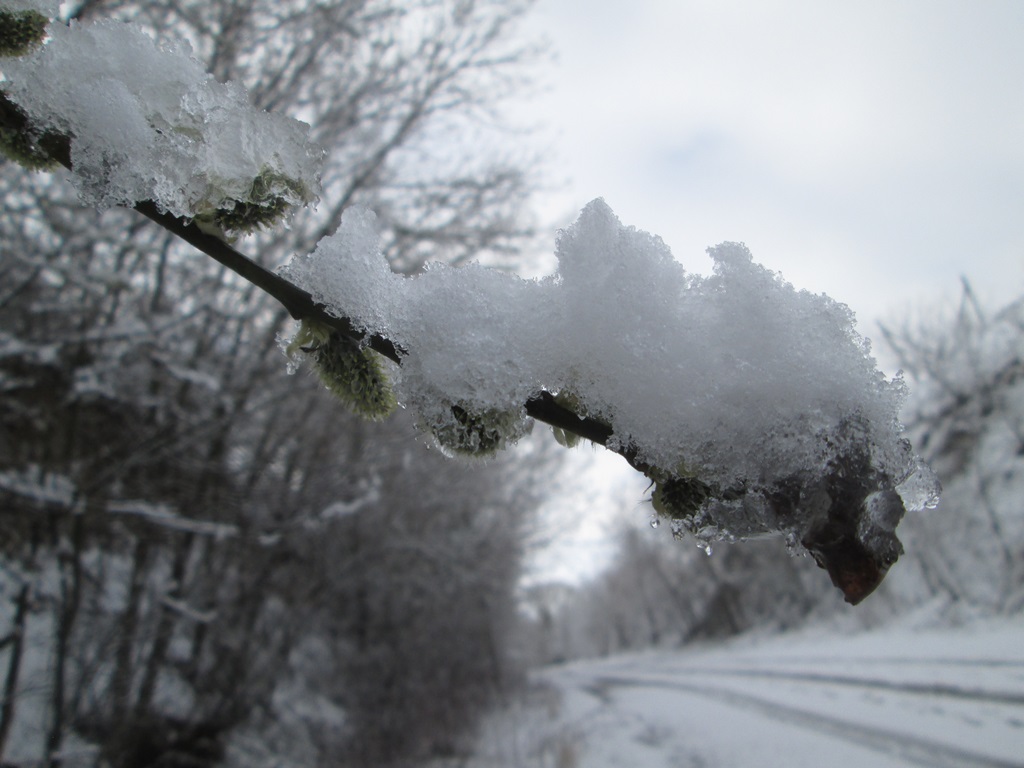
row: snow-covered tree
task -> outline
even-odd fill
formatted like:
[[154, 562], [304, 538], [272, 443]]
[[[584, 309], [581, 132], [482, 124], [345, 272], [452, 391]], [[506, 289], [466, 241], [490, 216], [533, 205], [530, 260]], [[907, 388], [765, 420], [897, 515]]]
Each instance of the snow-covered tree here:
[[893, 587], [895, 599], [905, 603], [926, 596], [944, 596], [973, 610], [1006, 612], [1019, 610], [1024, 604], [1024, 574], [1020, 566], [1024, 543], [1024, 516], [1021, 504], [1024, 461], [1024, 301], [1018, 300], [996, 311], [985, 311], [965, 280], [959, 308], [949, 317], [930, 315], [928, 321], [884, 328], [887, 340], [917, 387], [908, 405], [908, 427], [944, 484], [943, 502], [928, 526], [916, 521], [906, 529], [914, 551], [904, 575]]

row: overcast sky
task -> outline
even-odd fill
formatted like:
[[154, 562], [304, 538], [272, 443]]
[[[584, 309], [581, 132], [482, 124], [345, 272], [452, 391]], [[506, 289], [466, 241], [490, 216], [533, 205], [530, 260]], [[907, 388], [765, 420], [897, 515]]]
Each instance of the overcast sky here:
[[[545, 173], [563, 187], [544, 201], [545, 212], [555, 218], [577, 210], [594, 197], [604, 197], [624, 222], [660, 235], [687, 269], [708, 271], [704, 249], [725, 240], [745, 241], [756, 259], [797, 286], [844, 301], [857, 313], [862, 334], [877, 338], [877, 320], [929, 315], [958, 298], [961, 274], [995, 306], [1024, 294], [1024, 0], [588, 0], [538, 0], [525, 32], [548, 38], [555, 60], [541, 69], [545, 92], [517, 109], [516, 116], [544, 126], [537, 140], [549, 148]], [[592, 524], [578, 529], [541, 563], [564, 574], [598, 561], [608, 543], [598, 509], [602, 505], [643, 522], [651, 512], [639, 503], [644, 487], [627, 469], [615, 473], [614, 457], [587, 475], [583, 506]]]
[[926, 313], [939, 298], [956, 299], [962, 274], [995, 303], [1024, 294], [1024, 2], [1020, 0], [766, 0], [762, 2], [719, 0], [538, 0], [526, 31], [548, 37], [555, 57], [540, 76], [547, 91], [520, 108], [524, 117], [544, 124], [540, 140], [549, 147], [547, 177], [565, 186], [544, 205], [547, 211], [575, 211], [594, 197], [604, 197], [624, 222], [660, 235], [686, 267], [702, 273], [710, 267], [703, 250], [726, 239], [745, 242], [758, 260], [801, 288], [825, 293], [852, 306], [870, 336], [877, 317], [898, 317], [906, 306]]

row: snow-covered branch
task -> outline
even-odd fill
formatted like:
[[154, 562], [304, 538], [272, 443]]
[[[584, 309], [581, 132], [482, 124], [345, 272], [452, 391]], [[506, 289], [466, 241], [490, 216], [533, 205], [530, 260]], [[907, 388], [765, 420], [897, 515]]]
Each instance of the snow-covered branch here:
[[[68, 27], [52, 23], [48, 40], [25, 45], [5, 65], [0, 130], [7, 153], [32, 166], [54, 160], [68, 167], [85, 202], [131, 206], [277, 299], [302, 325], [289, 347], [291, 356], [310, 359], [327, 385], [364, 415], [380, 419], [397, 399], [414, 412], [442, 446], [454, 453], [488, 455], [527, 434], [535, 418], [553, 425], [561, 439], [579, 435], [618, 452], [653, 481], [655, 511], [704, 545], [769, 533], [784, 535], [793, 548], [808, 550], [852, 603], [872, 591], [902, 551], [894, 530], [905, 511], [935, 504], [938, 484], [902, 436], [898, 416], [905, 387], [879, 373], [846, 305], [799, 290], [756, 262], [741, 243], [724, 243], [709, 250], [716, 267], [710, 277], [688, 274], [659, 238], [623, 225], [601, 200], [592, 202], [558, 240], [558, 273], [540, 280], [527, 280], [472, 264], [458, 269], [434, 264], [416, 278], [394, 273], [382, 253], [373, 213], [357, 208], [348, 209], [337, 232], [275, 274], [233, 248], [230, 237], [278, 222], [291, 206], [315, 203], [322, 152], [308, 140], [308, 125], [254, 109], [240, 85], [218, 83], [192, 58], [186, 43], [157, 44], [131, 25], [101, 23]], [[26, 3], [1, 2], [14, 19]]]

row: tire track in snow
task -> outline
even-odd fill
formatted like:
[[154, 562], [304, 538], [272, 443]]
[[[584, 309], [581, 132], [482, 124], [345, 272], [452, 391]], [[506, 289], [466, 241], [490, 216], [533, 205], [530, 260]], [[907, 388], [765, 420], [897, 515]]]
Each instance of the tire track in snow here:
[[867, 688], [920, 695], [949, 697], [981, 702], [1024, 706], [1024, 693], [1009, 691], [997, 691], [979, 688], [970, 688], [942, 683], [924, 683], [811, 672], [772, 670], [753, 668], [728, 668], [708, 667], [700, 669], [674, 669], [673, 673], [691, 675], [723, 675], [739, 677], [754, 677]]
[[[978, 659], [938, 656], [928, 657], [884, 656], [869, 656], [861, 657], [814, 655], [799, 658], [799, 663], [824, 663], [828, 664], [843, 663], [854, 661], [864, 665], [892, 665], [909, 664], [917, 666], [963, 666], [967, 667], [1024, 669], [1024, 660], [982, 658]], [[777, 664], [793, 663], [797, 659], [781, 656], [765, 656], [758, 659], [764, 663]]]
[[769, 718], [822, 733], [892, 756], [897, 756], [911, 762], [935, 768], [1024, 768], [1024, 762], [1009, 761], [910, 734], [867, 726], [841, 719], [796, 708], [754, 695], [741, 693], [712, 685], [661, 680], [612, 676], [602, 676], [594, 680], [595, 687], [611, 688], [620, 687], [642, 688], [647, 687], [677, 690], [702, 697], [715, 699], [734, 707], [750, 710]]

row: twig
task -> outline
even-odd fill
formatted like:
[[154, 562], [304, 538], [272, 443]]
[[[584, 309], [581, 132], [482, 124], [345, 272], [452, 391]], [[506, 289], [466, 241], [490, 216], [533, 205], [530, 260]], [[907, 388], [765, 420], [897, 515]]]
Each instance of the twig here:
[[[315, 320], [332, 328], [351, 339], [367, 344], [373, 350], [400, 365], [407, 352], [387, 338], [378, 334], [369, 335], [357, 328], [350, 319], [333, 315], [323, 306], [314, 301], [311, 295], [277, 274], [267, 269], [216, 236], [203, 231], [196, 224], [163, 211], [152, 201], [142, 201], [134, 204], [134, 209], [168, 231], [228, 268], [279, 302], [293, 318]], [[556, 401], [552, 394], [541, 391], [524, 404], [527, 414], [537, 420], [605, 446], [613, 432], [608, 425], [596, 419], [580, 416]], [[29, 121], [24, 113], [0, 91], [0, 128], [25, 133]], [[41, 146], [54, 160], [69, 170], [73, 170], [69, 137], [47, 134], [46, 146]], [[637, 463], [631, 449], [627, 447], [617, 451], [635, 468], [645, 472], [644, 465]]]

